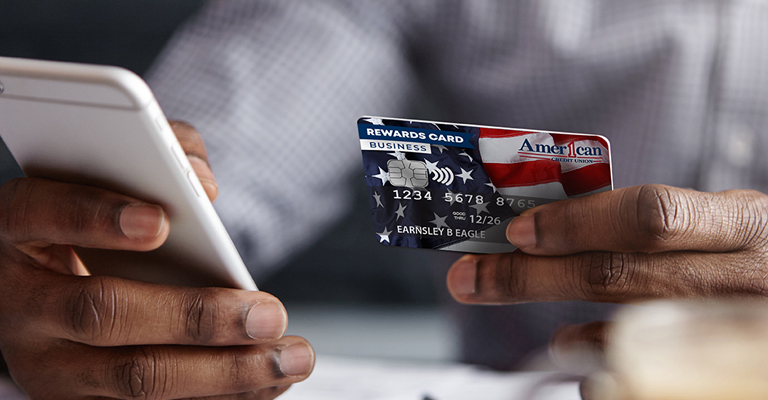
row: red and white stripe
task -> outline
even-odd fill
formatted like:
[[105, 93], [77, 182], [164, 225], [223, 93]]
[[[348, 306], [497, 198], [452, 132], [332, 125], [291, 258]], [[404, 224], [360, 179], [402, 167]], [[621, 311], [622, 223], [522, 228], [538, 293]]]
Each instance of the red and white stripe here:
[[[534, 131], [524, 131], [482, 128], [479, 143], [479, 150], [483, 160], [483, 165], [491, 180], [501, 194], [509, 196], [520, 196], [561, 199], [604, 191], [611, 189], [611, 172], [608, 145], [602, 138], [594, 136]], [[552, 146], [568, 146], [571, 142], [577, 147], [601, 148], [601, 156], [579, 156], [578, 159], [591, 160], [591, 163], [552, 160], [552, 158], [569, 159], [567, 151], [562, 155], [546, 155], [525, 151], [523, 147], [526, 139], [535, 150], [537, 144]]]

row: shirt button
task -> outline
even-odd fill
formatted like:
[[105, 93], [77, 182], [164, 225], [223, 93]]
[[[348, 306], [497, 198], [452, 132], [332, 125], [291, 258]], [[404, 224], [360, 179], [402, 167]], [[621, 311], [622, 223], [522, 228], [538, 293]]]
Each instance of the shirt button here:
[[747, 167], [753, 162], [755, 153], [756, 138], [753, 130], [747, 126], [742, 124], [734, 124], [725, 129], [721, 138], [724, 142], [721, 148], [724, 153], [725, 159], [732, 165], [739, 167]]

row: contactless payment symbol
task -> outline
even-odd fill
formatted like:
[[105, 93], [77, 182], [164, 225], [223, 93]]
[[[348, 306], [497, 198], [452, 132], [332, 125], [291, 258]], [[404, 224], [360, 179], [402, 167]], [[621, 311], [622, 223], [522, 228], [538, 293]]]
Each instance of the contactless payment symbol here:
[[435, 181], [444, 185], [451, 185], [454, 179], [454, 174], [452, 170], [446, 166], [442, 168], [436, 168], [432, 170], [432, 179]]

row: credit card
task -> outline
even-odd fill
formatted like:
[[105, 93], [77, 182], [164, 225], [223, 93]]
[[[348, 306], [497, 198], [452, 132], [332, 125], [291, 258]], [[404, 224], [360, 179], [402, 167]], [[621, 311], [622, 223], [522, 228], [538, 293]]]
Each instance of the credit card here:
[[604, 136], [402, 119], [365, 116], [358, 119], [358, 130], [376, 239], [383, 245], [476, 253], [495, 253], [510, 252], [517, 249], [506, 240], [505, 231], [509, 221], [526, 209], [559, 200], [596, 193], [613, 189], [609, 141]]

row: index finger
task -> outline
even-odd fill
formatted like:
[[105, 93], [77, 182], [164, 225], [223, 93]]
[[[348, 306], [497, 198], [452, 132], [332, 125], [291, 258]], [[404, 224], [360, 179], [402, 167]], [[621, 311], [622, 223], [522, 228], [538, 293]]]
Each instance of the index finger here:
[[762, 222], [768, 209], [768, 198], [759, 192], [751, 191], [731, 191], [716, 193], [708, 193], [659, 185], [645, 185], [600, 193], [590, 196], [551, 203], [528, 210], [512, 221], [507, 228], [507, 239], [525, 253], [537, 255], [563, 255], [589, 251], [640, 252], [650, 253], [681, 250], [723, 252], [741, 249], [750, 245], [756, 235], [762, 232]]
[[[94, 346], [117, 346], [174, 344], [216, 346], [247, 345], [274, 340], [283, 336], [287, 326], [287, 315], [281, 301], [266, 292], [219, 288], [196, 288], [161, 285], [103, 276], [81, 277], [56, 275], [47, 271], [26, 269], [18, 271], [37, 283], [31, 296], [36, 296], [39, 306], [31, 308], [25, 305], [25, 294], [5, 301], [18, 304], [10, 309], [25, 313], [26, 325], [35, 329], [29, 336], [42, 334]], [[37, 274], [33, 278], [27, 274]]]
[[12, 243], [17, 244], [41, 242], [95, 248], [146, 251], [159, 247], [166, 240], [170, 227], [167, 216], [161, 207], [143, 202], [130, 197], [94, 187], [64, 183], [35, 178], [18, 178], [0, 185], [0, 235]]

